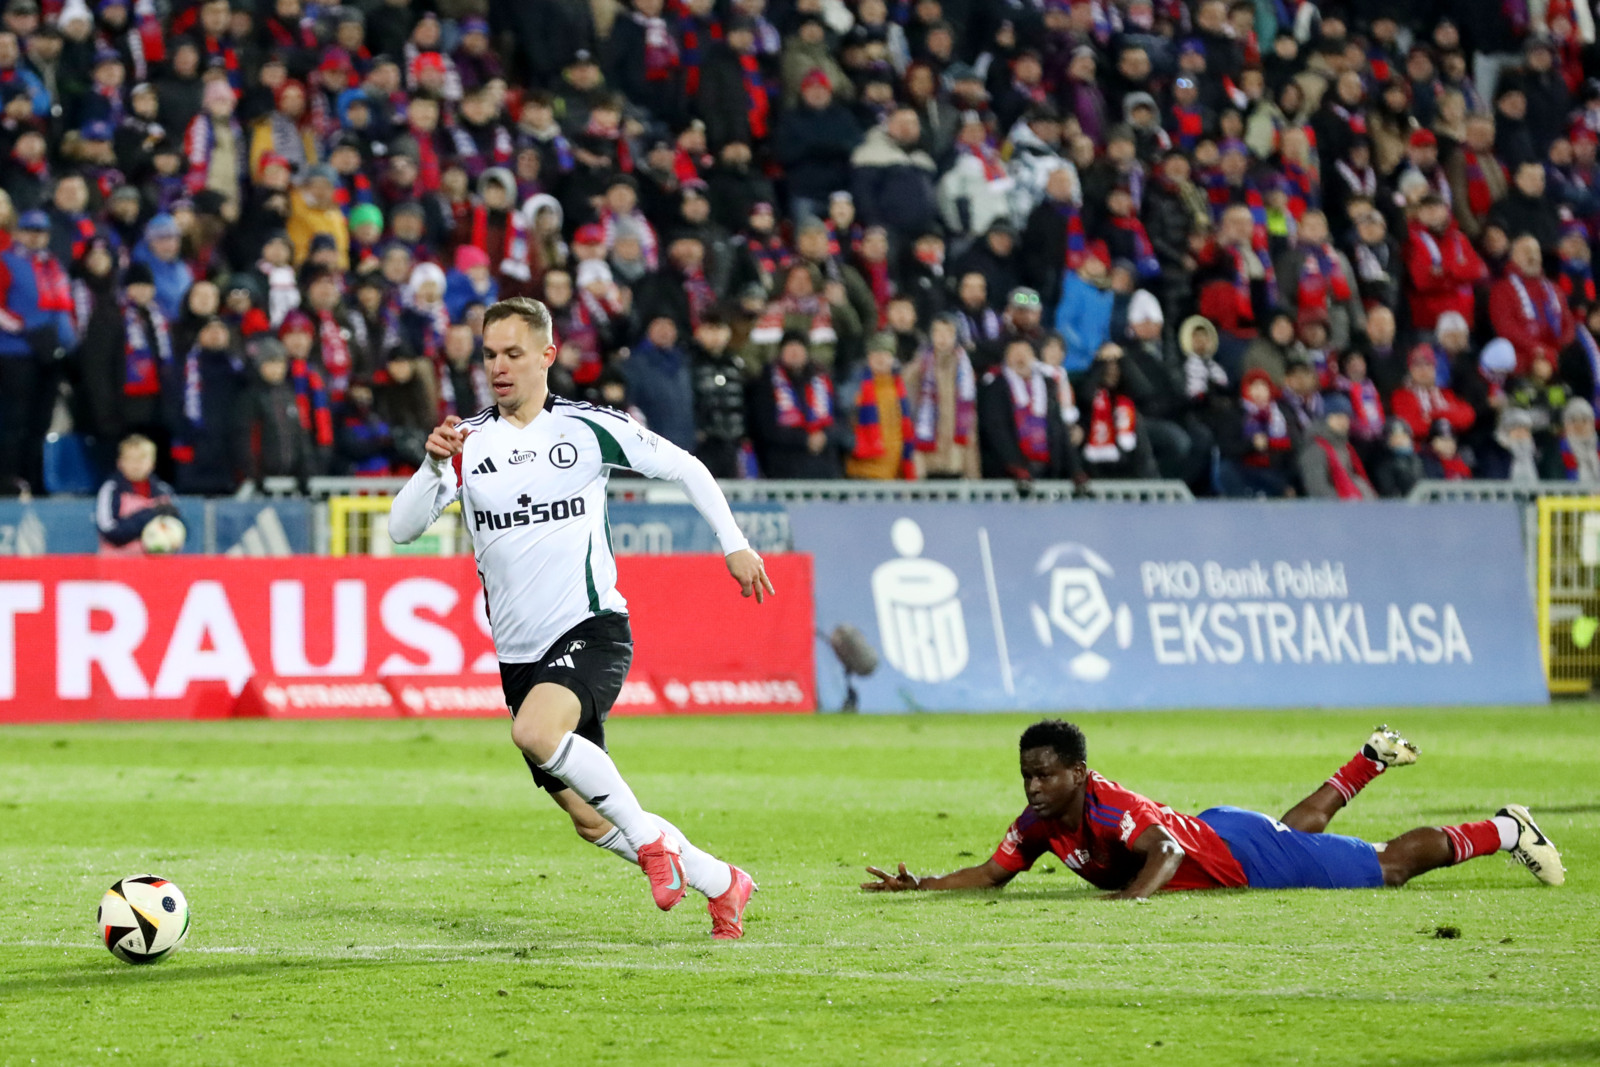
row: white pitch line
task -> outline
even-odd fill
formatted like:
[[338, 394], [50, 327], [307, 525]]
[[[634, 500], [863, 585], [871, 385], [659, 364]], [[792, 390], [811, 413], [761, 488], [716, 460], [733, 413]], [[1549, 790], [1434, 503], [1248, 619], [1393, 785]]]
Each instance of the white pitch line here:
[[[446, 952], [450, 954], [422, 957], [422, 962], [512, 962], [529, 966], [727, 975], [735, 972], [728, 967], [701, 963], [634, 962], [618, 960], [576, 960], [558, 955], [506, 958], [513, 946], [482, 942], [456, 945], [412, 943], [339, 951], [257, 949], [249, 946], [185, 946], [179, 952], [259, 955], [263, 957], [363, 961], [376, 959], [384, 952]], [[910, 984], [975, 985], [1008, 988], [1050, 988], [1069, 991], [1095, 990], [1132, 994], [1151, 994], [1151, 986], [1137, 983], [1108, 983], [1098, 975], [1090, 982], [1077, 982], [1031, 973], [1014, 977], [929, 972], [838, 970], [765, 966], [742, 969], [749, 976], [806, 978]], [[1259, 989], [1216, 989], [1207, 991], [1209, 995], [1228, 998], [1296, 998], [1357, 1003], [1460, 1004], [1496, 1005], [1521, 1009], [1600, 1011], [1600, 1003], [1537, 1001], [1510, 997], [1486, 998], [1472, 995], [1448, 996], [1407, 996], [1384, 993], [1349, 994], [1294, 987], [1276, 987]], [[75, 942], [37, 941], [0, 941], [0, 947], [50, 947], [95, 950], [99, 946]], [[728, 950], [739, 952], [758, 947], [789, 947], [753, 941]], [[464, 954], [462, 948], [490, 947], [501, 950], [490, 954]], [[1100, 946], [1104, 943], [1075, 943]]]

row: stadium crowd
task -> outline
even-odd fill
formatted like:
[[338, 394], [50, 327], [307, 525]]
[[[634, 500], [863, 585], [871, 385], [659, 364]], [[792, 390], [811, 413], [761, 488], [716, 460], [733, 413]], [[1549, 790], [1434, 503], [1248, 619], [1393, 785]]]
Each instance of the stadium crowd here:
[[45, 448], [80, 444], [102, 474], [131, 434], [157, 443], [157, 470], [181, 492], [222, 494], [259, 477], [406, 473], [418, 463], [429, 427], [493, 402], [477, 352], [483, 308], [508, 295], [540, 296], [556, 321], [555, 393], [629, 410], [725, 478], [1180, 478], [1207, 495], [1402, 496], [1419, 478], [1600, 479], [1594, 412], [1600, 390], [1600, 308], [1591, 261], [1600, 226], [1600, 66], [1591, 0], [1347, 0], [567, 0], [369, 0], [337, 7], [281, 0], [8, 0], [0, 27], [0, 492], [45, 491]]

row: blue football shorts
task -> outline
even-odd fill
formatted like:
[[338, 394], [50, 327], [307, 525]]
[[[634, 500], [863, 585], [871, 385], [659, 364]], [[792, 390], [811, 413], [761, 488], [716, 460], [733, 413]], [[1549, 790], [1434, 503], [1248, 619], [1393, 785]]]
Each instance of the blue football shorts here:
[[1371, 843], [1343, 835], [1301, 832], [1261, 813], [1229, 806], [1208, 809], [1197, 816], [1221, 837], [1244, 870], [1250, 888], [1269, 889], [1314, 888], [1326, 889], [1381, 888], [1385, 884], [1376, 848]]

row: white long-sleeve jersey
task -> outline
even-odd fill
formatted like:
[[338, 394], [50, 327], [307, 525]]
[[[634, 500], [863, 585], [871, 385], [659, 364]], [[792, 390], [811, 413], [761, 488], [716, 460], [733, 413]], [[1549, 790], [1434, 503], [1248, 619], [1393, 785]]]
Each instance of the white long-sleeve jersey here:
[[652, 477], [678, 481], [714, 531], [725, 554], [749, 547], [720, 488], [700, 460], [620, 412], [552, 397], [533, 420], [519, 429], [508, 423], [492, 408], [458, 424], [465, 437], [463, 450], [450, 463], [429, 458], [392, 501], [388, 531], [395, 542], [404, 544], [418, 537], [458, 498], [484, 589], [496, 654], [503, 663], [538, 662], [561, 635], [586, 618], [609, 612], [626, 612], [626, 602], [616, 588], [617, 566], [610, 547], [606, 487], [611, 468], [627, 468]]

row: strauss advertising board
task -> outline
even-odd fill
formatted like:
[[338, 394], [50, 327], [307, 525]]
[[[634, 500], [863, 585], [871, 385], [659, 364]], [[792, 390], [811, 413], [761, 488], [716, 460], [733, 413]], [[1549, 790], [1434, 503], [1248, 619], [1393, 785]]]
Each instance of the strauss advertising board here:
[[[1513, 506], [1304, 503], [1276, 505], [1222, 504], [801, 504], [789, 508], [796, 546], [815, 558], [817, 625], [855, 624], [880, 651], [882, 662], [875, 675], [858, 683], [862, 708], [870, 711], [1530, 703], [1546, 701], [1516, 510]], [[818, 700], [827, 708], [842, 700], [844, 679], [836, 665], [820, 667]]]
[[[167, 717], [505, 714], [481, 591], [470, 559], [289, 558], [264, 567], [259, 561], [213, 557], [137, 559], [75, 556], [0, 561], [0, 722]], [[636, 655], [616, 712], [620, 714], [810, 710], [814, 707], [810, 562], [805, 556], [774, 554], [766, 562], [781, 595], [762, 605], [742, 599], [719, 554], [620, 559], [620, 590], [629, 601]]]

